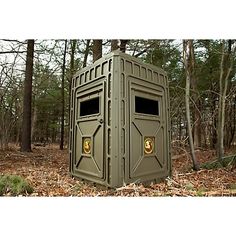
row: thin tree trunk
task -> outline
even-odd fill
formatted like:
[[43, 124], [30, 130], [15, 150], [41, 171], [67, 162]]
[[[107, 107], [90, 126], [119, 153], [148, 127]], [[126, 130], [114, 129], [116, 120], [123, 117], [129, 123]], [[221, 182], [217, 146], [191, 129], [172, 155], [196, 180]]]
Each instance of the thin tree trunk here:
[[[210, 95], [211, 112], [211, 120], [210, 131], [209, 135], [210, 134], [209, 138], [210, 142], [210, 147], [211, 149], [215, 149], [216, 148], [217, 140], [217, 118], [215, 114], [216, 108], [216, 102], [217, 98], [215, 93], [212, 93], [211, 97]], [[214, 91], [213, 85], [211, 88], [212, 91]]]
[[120, 48], [121, 52], [124, 52], [125, 54], [127, 44], [129, 40], [121, 40], [120, 43]]
[[[75, 58], [75, 51], [77, 42], [76, 40], [72, 40], [71, 43], [71, 53], [70, 66], [70, 70], [69, 87], [69, 112], [68, 110], [69, 116], [69, 122], [71, 118], [71, 93], [72, 83], [72, 79], [74, 75], [75, 71], [75, 64], [74, 66]], [[70, 129], [68, 129], [68, 138], [70, 134]]]
[[194, 132], [195, 148], [201, 147], [202, 146], [201, 141], [202, 143], [202, 137], [201, 139], [202, 133], [201, 116], [201, 102], [200, 98], [197, 98], [196, 103], [196, 108], [194, 110], [195, 121]]
[[[72, 40], [71, 43], [71, 53], [70, 68], [70, 76], [68, 80], [69, 84], [69, 101], [70, 101], [71, 89], [72, 84], [70, 83], [72, 83], [72, 79], [74, 75], [75, 71], [75, 64], [74, 66], [75, 58], [74, 60], [75, 56], [75, 51], [77, 42], [76, 40]], [[70, 110], [70, 102], [69, 103], [69, 112]]]
[[198, 98], [197, 87], [197, 77], [195, 71], [195, 61], [194, 48], [192, 40], [190, 40], [189, 47], [189, 71], [191, 79], [190, 84], [193, 91], [193, 95], [192, 96], [194, 105], [192, 115], [193, 113], [193, 137], [194, 147], [197, 148], [201, 146], [201, 114], [199, 108], [200, 110], [200, 99]]
[[65, 85], [64, 81], [65, 73], [65, 64], [66, 58], [67, 44], [67, 40], [65, 40], [64, 54], [63, 57], [62, 72], [62, 76], [61, 93], [61, 100], [62, 98], [61, 103], [61, 129], [60, 146], [60, 150], [63, 150], [64, 148], [64, 126], [65, 110], [65, 100], [64, 89]]
[[231, 125], [232, 123], [231, 132], [231, 137], [229, 143], [230, 146], [233, 145], [234, 138], [236, 129], [236, 98], [235, 96], [233, 103], [234, 104], [232, 110], [232, 118]]
[[[220, 68], [220, 75], [219, 82], [220, 88], [219, 97], [219, 101], [218, 120], [218, 139], [217, 152], [217, 156], [219, 161], [222, 161], [224, 154], [224, 132], [225, 116], [226, 96], [228, 86], [228, 82], [230, 74], [231, 73], [233, 64], [232, 61], [231, 51], [229, 51], [226, 58], [225, 51], [225, 46], [223, 41], [222, 46], [222, 54]], [[225, 73], [224, 68], [225, 60], [227, 64], [227, 62], [229, 62], [226, 75], [224, 76]]]
[[34, 40], [28, 40], [27, 45], [27, 49], [26, 68], [24, 86], [24, 91], [23, 112], [23, 117], [22, 130], [21, 147], [21, 151], [30, 152], [31, 150], [31, 128], [32, 98], [32, 83], [33, 67], [34, 47]]
[[189, 140], [190, 150], [190, 152], [193, 164], [193, 169], [195, 170], [199, 170], [199, 165], [195, 156], [194, 147], [191, 129], [191, 125], [190, 108], [190, 82], [191, 80], [189, 66], [190, 68], [190, 56], [191, 52], [192, 40], [184, 40], [183, 43], [183, 56], [186, 74], [186, 90], [185, 94], [186, 112], [187, 128]]
[[93, 40], [93, 48], [92, 46], [93, 52], [93, 62], [94, 62], [100, 58], [102, 57], [102, 40]]
[[84, 54], [83, 67], [86, 67], [87, 63], [87, 60], [89, 52], [90, 42], [92, 40], [88, 40], [87, 39], [86, 46]]
[[112, 40], [111, 41], [111, 52], [118, 49], [119, 48], [118, 44], [118, 40], [116, 39]]
[[220, 68], [219, 88], [220, 89], [219, 94], [218, 114], [218, 130], [217, 128], [218, 136], [217, 154], [218, 160], [220, 160], [221, 161], [223, 157], [224, 152], [223, 141], [223, 132], [222, 125], [223, 127], [222, 112], [222, 99], [223, 83], [224, 65], [224, 43], [222, 43], [222, 52]]
[[178, 126], [179, 124], [178, 133], [178, 140], [181, 141], [182, 139], [182, 118], [180, 113], [179, 116], [178, 121], [179, 119], [178, 124], [179, 122]]
[[19, 103], [16, 95], [15, 100], [15, 112], [17, 119], [16, 117], [15, 128], [15, 136], [16, 134], [15, 138], [15, 142], [17, 146], [19, 145], [20, 131], [20, 121], [19, 123], [20, 112]]
[[[225, 109], [225, 124], [224, 141], [224, 145], [228, 148], [232, 147], [231, 146], [232, 139], [233, 135], [233, 126], [235, 122], [234, 119], [234, 110], [232, 104], [234, 104], [234, 100], [232, 95], [230, 96], [228, 96]], [[233, 88], [233, 84], [231, 79], [229, 77], [228, 81], [227, 92], [226, 92], [228, 95]], [[228, 40], [228, 54], [230, 60], [230, 58], [232, 47], [232, 40]]]

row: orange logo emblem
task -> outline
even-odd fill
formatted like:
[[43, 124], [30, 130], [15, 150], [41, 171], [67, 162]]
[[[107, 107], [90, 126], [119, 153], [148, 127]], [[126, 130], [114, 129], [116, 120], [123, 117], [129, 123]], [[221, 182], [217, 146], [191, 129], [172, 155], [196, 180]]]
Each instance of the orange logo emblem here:
[[91, 139], [89, 138], [85, 138], [83, 141], [83, 153], [87, 154], [91, 154]]
[[154, 150], [154, 137], [145, 137], [144, 140], [144, 153], [147, 154], [152, 154]]

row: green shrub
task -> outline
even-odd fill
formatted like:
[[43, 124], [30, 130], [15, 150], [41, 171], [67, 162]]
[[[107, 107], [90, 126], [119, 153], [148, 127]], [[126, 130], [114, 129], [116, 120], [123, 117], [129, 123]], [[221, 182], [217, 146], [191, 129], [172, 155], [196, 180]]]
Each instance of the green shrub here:
[[33, 192], [33, 188], [29, 185], [27, 181], [21, 177], [16, 175], [4, 175], [0, 176], [0, 196], [8, 194], [11, 195], [15, 196], [20, 195], [30, 194]]
[[236, 161], [236, 156], [234, 155], [230, 156], [223, 157], [221, 161], [217, 160], [216, 160], [202, 164], [201, 167], [201, 168], [206, 169], [216, 169], [224, 167], [233, 166]]

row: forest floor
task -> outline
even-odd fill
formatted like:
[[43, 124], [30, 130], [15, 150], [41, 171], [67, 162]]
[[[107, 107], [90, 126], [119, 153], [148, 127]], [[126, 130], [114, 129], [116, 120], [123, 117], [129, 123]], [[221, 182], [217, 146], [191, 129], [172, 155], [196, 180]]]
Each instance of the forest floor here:
[[[172, 165], [172, 178], [167, 178], [164, 182], [157, 184], [152, 184], [149, 186], [144, 186], [141, 184], [130, 184], [121, 188], [113, 189], [107, 188], [99, 185], [72, 178], [69, 173], [69, 159], [67, 150], [60, 151], [57, 147], [52, 145], [44, 147], [35, 147], [32, 153], [23, 153], [19, 151], [19, 148], [13, 147], [8, 151], [0, 151], [0, 175], [7, 174], [18, 175], [26, 179], [29, 184], [34, 188], [34, 192], [26, 196], [236, 196], [236, 170], [229, 167], [214, 169], [201, 169], [198, 171], [191, 170], [191, 162], [187, 154], [180, 154], [173, 156]], [[215, 159], [215, 155], [214, 151], [207, 151], [196, 151], [196, 155], [200, 163], [204, 163]], [[11, 195], [10, 193], [5, 195]]]

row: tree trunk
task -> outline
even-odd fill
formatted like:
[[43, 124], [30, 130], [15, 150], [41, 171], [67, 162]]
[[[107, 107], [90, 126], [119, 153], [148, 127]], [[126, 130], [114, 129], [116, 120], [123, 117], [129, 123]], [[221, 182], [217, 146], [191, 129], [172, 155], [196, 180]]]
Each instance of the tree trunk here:
[[233, 102], [232, 114], [231, 127], [231, 138], [230, 136], [229, 144], [230, 146], [233, 145], [234, 138], [236, 130], [236, 97], [235, 95]]
[[[233, 86], [234, 84], [230, 78], [228, 80], [228, 85], [227, 92], [228, 96], [227, 97], [227, 101], [225, 109], [225, 124], [224, 145], [228, 148], [232, 147], [231, 146], [231, 143], [233, 139], [234, 133], [233, 129], [235, 122], [234, 115], [235, 117], [234, 108], [234, 88]], [[230, 56], [232, 48], [232, 40], [228, 40], [228, 55]]]
[[66, 58], [67, 44], [67, 40], [65, 40], [64, 54], [63, 57], [62, 71], [62, 75], [61, 92], [61, 129], [60, 146], [60, 150], [63, 150], [64, 148], [64, 125], [65, 109], [65, 100], [64, 89], [65, 85], [64, 81], [65, 73], [65, 64]]
[[71, 53], [70, 68], [70, 76], [68, 80], [69, 84], [69, 112], [70, 110], [70, 101], [71, 91], [71, 87], [72, 79], [75, 73], [75, 64], [74, 66], [75, 58], [74, 60], [75, 56], [75, 51], [77, 42], [76, 40], [72, 40], [71, 43]]
[[218, 130], [217, 128], [218, 133], [218, 137], [217, 154], [218, 160], [221, 161], [224, 155], [224, 132], [225, 116], [226, 96], [228, 86], [228, 82], [230, 74], [232, 70], [233, 62], [232, 64], [231, 47], [227, 54], [225, 52], [225, 44], [223, 40], [222, 47], [222, 54], [220, 68], [220, 75], [219, 82], [220, 88], [219, 95], [219, 99], [218, 120]]
[[[2, 129], [4, 129], [3, 125], [4, 121], [3, 114], [4, 116], [4, 113], [1, 108], [1, 106], [0, 107], [0, 149], [3, 149], [3, 134], [4, 130]], [[1, 105], [1, 102], [0, 104]]]
[[120, 48], [121, 52], [124, 52], [124, 54], [126, 50], [126, 46], [129, 40], [121, 40], [120, 43]]
[[179, 114], [178, 123], [178, 140], [181, 141], [182, 139], [182, 119], [181, 114]]
[[23, 112], [22, 132], [21, 145], [21, 151], [26, 152], [30, 152], [31, 150], [31, 122], [32, 94], [32, 83], [33, 67], [34, 47], [34, 40], [28, 40], [27, 45], [27, 49], [26, 68], [24, 86], [24, 91]]
[[34, 133], [37, 120], [37, 109], [38, 108], [34, 107], [32, 115], [32, 120], [31, 135], [31, 140], [34, 141]]
[[15, 103], [14, 101], [15, 107], [16, 118], [15, 127], [15, 142], [17, 146], [19, 145], [20, 147], [20, 139], [21, 125], [19, 121], [19, 117], [21, 116], [20, 109], [20, 104], [18, 100], [18, 98], [16, 95], [15, 99]]
[[[208, 122], [209, 128], [209, 135], [210, 147], [211, 149], [215, 149], [216, 148], [217, 140], [217, 117], [215, 113], [216, 113], [217, 101], [217, 97], [216, 93], [211, 93], [209, 96], [210, 109], [211, 117], [211, 121]], [[211, 86], [210, 90], [213, 91], [215, 90], [213, 84], [211, 84]]]
[[190, 108], [190, 86], [191, 76], [190, 78], [191, 72], [190, 74], [191, 68], [190, 70], [191, 64], [191, 54], [192, 40], [184, 40], [183, 43], [183, 56], [186, 74], [186, 90], [185, 94], [186, 112], [187, 128], [189, 140], [190, 150], [190, 152], [193, 164], [193, 169], [195, 170], [199, 170], [199, 165], [195, 156], [194, 147], [191, 129], [191, 125]]
[[[69, 87], [69, 107], [68, 111], [69, 117], [69, 122], [71, 118], [71, 93], [72, 83], [72, 79], [74, 75], [75, 71], [75, 64], [74, 66], [75, 58], [75, 51], [77, 42], [76, 40], [72, 40], [71, 43], [71, 51], [70, 66], [70, 70]], [[70, 128], [68, 128], [68, 134], [67, 134], [69, 138], [70, 132]]]
[[102, 57], [102, 40], [93, 40], [93, 48], [92, 46], [93, 54], [93, 62], [94, 62], [100, 58]]
[[201, 147], [202, 145], [202, 129], [201, 114], [201, 110], [202, 112], [201, 107], [202, 107], [201, 105], [201, 101], [199, 97], [196, 102], [196, 106], [197, 106], [195, 109], [195, 121], [196, 119], [195, 124], [195, 147], [198, 148], [196, 147]]
[[198, 98], [197, 87], [197, 77], [195, 71], [195, 61], [194, 48], [192, 40], [190, 40], [189, 47], [190, 52], [189, 53], [189, 71], [191, 79], [190, 84], [193, 91], [193, 96], [192, 94], [193, 102], [193, 113], [192, 111], [193, 117], [193, 137], [194, 147], [197, 148], [201, 146], [201, 122], [200, 103], [200, 99]]
[[119, 48], [118, 44], [118, 40], [116, 39], [112, 40], [111, 41], [111, 52], [118, 49]]
[[86, 45], [85, 51], [84, 54], [83, 67], [86, 67], [87, 65], [87, 60], [89, 52], [90, 42], [92, 40], [87, 40]]

